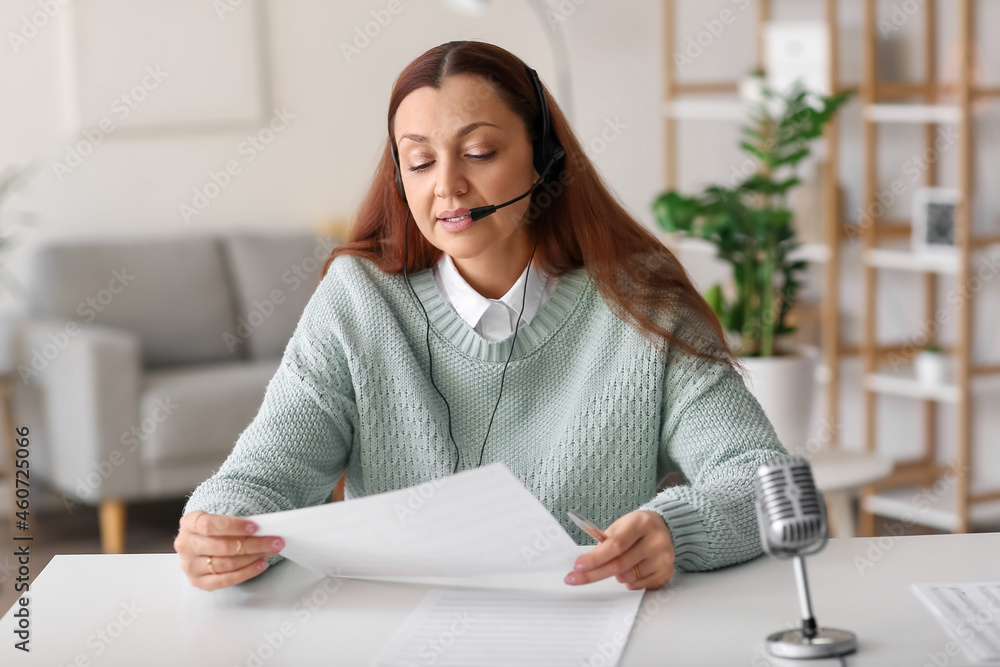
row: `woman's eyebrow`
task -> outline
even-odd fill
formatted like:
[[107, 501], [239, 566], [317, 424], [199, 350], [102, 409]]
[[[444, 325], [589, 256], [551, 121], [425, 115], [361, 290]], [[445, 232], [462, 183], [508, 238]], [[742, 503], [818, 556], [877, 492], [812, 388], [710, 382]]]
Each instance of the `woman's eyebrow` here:
[[[468, 134], [479, 127], [484, 126], [499, 128], [496, 124], [486, 121], [478, 121], [469, 124], [460, 129], [456, 134], [456, 138], [464, 136]], [[410, 139], [413, 141], [420, 143], [424, 143], [428, 142], [428, 138], [423, 135], [411, 133], [406, 133], [400, 137], [399, 143], [401, 143], [403, 139]]]

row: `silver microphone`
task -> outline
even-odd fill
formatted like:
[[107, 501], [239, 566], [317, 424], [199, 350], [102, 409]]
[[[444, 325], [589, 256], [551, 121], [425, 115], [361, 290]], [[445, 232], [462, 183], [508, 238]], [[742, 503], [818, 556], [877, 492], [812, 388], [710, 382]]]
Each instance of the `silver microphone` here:
[[856, 635], [848, 631], [817, 626], [812, 610], [804, 557], [818, 552], [825, 547], [829, 534], [825, 503], [821, 494], [816, 488], [808, 461], [800, 457], [788, 455], [780, 455], [759, 466], [754, 482], [756, 512], [763, 549], [769, 556], [780, 559], [793, 558], [803, 622], [802, 627], [779, 631], [768, 636], [766, 646], [768, 652], [777, 657], [805, 659], [840, 656], [857, 651]]

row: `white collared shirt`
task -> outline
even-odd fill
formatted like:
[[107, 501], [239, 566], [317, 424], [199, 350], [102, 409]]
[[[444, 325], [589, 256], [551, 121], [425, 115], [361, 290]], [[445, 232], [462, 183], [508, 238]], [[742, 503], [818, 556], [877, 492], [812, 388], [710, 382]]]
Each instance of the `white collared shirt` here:
[[483, 338], [490, 341], [504, 340], [513, 333], [524, 298], [524, 309], [519, 326], [524, 326], [532, 319], [555, 289], [558, 278], [544, 273], [533, 266], [526, 269], [506, 294], [499, 299], [490, 299], [483, 296], [467, 283], [458, 271], [449, 255], [444, 254], [434, 267], [433, 272], [439, 290], [447, 303]]

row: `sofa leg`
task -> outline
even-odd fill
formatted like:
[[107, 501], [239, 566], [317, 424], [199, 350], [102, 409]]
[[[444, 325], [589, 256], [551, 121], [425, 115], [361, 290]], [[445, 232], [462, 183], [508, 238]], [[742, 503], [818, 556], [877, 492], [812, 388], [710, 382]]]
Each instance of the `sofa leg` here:
[[124, 554], [126, 525], [126, 506], [123, 501], [115, 499], [103, 500], [99, 507], [99, 520], [102, 548], [103, 554]]

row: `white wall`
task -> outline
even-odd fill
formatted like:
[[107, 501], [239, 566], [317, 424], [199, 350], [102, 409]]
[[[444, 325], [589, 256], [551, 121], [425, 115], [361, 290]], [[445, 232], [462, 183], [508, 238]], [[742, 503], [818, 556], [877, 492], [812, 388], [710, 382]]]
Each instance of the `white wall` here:
[[[9, 0], [0, 7], [0, 128], [0, 167], [36, 160], [43, 168], [30, 186], [10, 202], [9, 212], [32, 211], [40, 218], [36, 228], [15, 230], [22, 244], [6, 257], [14, 273], [24, 276], [29, 249], [44, 237], [73, 235], [158, 234], [194, 228], [276, 227], [311, 229], [326, 220], [350, 217], [365, 190], [385, 138], [385, 111], [392, 83], [405, 64], [428, 48], [452, 39], [481, 39], [501, 44], [531, 63], [564, 106], [573, 106], [573, 126], [611, 187], [636, 216], [652, 227], [651, 203], [663, 185], [663, 126], [660, 111], [663, 90], [662, 3], [652, 0], [547, 0], [565, 33], [572, 68], [573, 104], [559, 98], [554, 54], [543, 24], [525, 1], [495, 2], [483, 17], [464, 17], [445, 8], [443, 2], [399, 0], [400, 10], [349, 63], [340, 48], [390, 5], [389, 0], [272, 0], [265, 2], [272, 104], [295, 115], [285, 130], [250, 164], [239, 151], [240, 142], [263, 126], [129, 139], [110, 135], [61, 183], [51, 165], [82, 139], [74, 123], [79, 95], [97, 110], [120, 94], [109, 81], [139, 81], [147, 64], [130, 51], [175, 40], [211, 58], [232, 58], [204, 36], [221, 23], [211, 3], [172, 2], [167, 19], [136, 27], [123, 11], [117, 25], [98, 24], [123, 46], [119, 72], [134, 70], [131, 80], [90, 74], [91, 85], [76, 90], [81, 65], [75, 53], [88, 48], [87, 17], [55, 0]], [[726, 8], [737, 17], [679, 76], [695, 80], [732, 80], [752, 67], [756, 2], [743, 0], [678, 0], [677, 44], [682, 47]], [[735, 122], [684, 122], [679, 149], [681, 185], [686, 189], [727, 178], [740, 160]], [[882, 284], [880, 325], [887, 337], [912, 335], [919, 322], [919, 282], [913, 277], [888, 275]], [[992, 186], [1000, 159], [997, 114], [990, 111], [979, 125], [979, 225], [1000, 231], [1000, 194]], [[1000, 401], [995, 394], [981, 396], [975, 416], [977, 478], [1000, 477]], [[899, 456], [915, 453], [920, 443], [916, 403], [885, 398], [881, 407], [880, 433], [887, 452]], [[841, 176], [851, 217], [861, 201], [859, 104], [853, 103], [843, 114]], [[978, 292], [978, 360], [1000, 358], [1000, 281], [991, 280]], [[900, 75], [919, 76], [919, 18], [912, 18], [883, 42]], [[229, 160], [238, 160], [244, 169], [201, 214], [186, 223], [177, 210]], [[858, 248], [848, 248], [843, 282], [844, 338], [859, 340], [861, 292]], [[844, 80], [857, 82], [860, 72], [860, 0], [843, 0], [842, 65]], [[845, 364], [843, 423], [846, 447], [860, 447], [860, 379], [856, 362]], [[884, 134], [881, 173], [884, 184], [904, 176], [904, 163], [912, 154], [912, 130], [893, 130]], [[1000, 19], [998, 3], [981, 2], [982, 69], [983, 82], [1000, 82], [998, 46], [985, 29]], [[779, 0], [777, 18], [819, 18], [820, 0]], [[168, 79], [149, 94], [151, 110], [155, 93], [197, 88], [190, 62], [180, 58], [173, 68], [189, 78]], [[59, 7], [56, 16], [16, 49], [11, 40], [46, 5]], [[227, 30], [252, 22], [253, 0], [221, 0], [238, 5], [220, 19]], [[706, 280], [717, 268], [704, 258], [686, 258], [696, 279]], [[944, 409], [941, 433], [948, 459], [953, 441], [951, 413]], [[233, 76], [210, 79], [216, 87], [246, 80], [246, 72], [234, 65]], [[947, 10], [951, 3], [940, 3], [944, 36], [953, 33]], [[941, 179], [947, 184], [954, 158], [945, 154]], [[942, 49], [942, 71], [948, 71], [949, 50]], [[99, 0], [105, 8], [128, 0]], [[942, 300], [953, 285], [942, 280]], [[612, 124], [623, 128], [620, 134], [609, 133]], [[894, 3], [881, 3], [887, 15]]]
[[[91, 89], [74, 90], [75, 52], [88, 48], [77, 27], [87, 25], [87, 12], [69, 2], [41, 30], [15, 51], [8, 37], [0, 51], [0, 80], [9, 93], [0, 109], [0, 167], [35, 160], [44, 167], [11, 208], [37, 212], [39, 228], [18, 233], [26, 242], [53, 235], [135, 234], [180, 231], [186, 228], [269, 227], [312, 228], [328, 219], [350, 217], [367, 187], [386, 135], [385, 112], [392, 83], [405, 64], [427, 49], [451, 39], [479, 39], [503, 45], [534, 67], [558, 99], [554, 53], [540, 17], [523, 2], [495, 3], [482, 17], [467, 17], [447, 9], [444, 2], [398, 0], [401, 11], [391, 16], [387, 0], [336, 3], [317, 0], [266, 2], [273, 104], [295, 116], [251, 164], [239, 144], [265, 124], [229, 130], [126, 139], [111, 133], [70, 174], [58, 174], [53, 161], [67, 163], [67, 151], [84, 139], [72, 120], [78, 95], [94, 97]], [[573, 64], [575, 127], [582, 142], [594, 144], [593, 157], [631, 210], [650, 223], [649, 200], [661, 180], [657, 116], [658, 22], [643, 22], [637, 36], [622, 13], [628, 3], [618, 3], [613, 14], [620, 31], [608, 30], [610, 7], [593, 2], [559, 15], [571, 38], [568, 47]], [[145, 31], [149, 39], [173, 38], [213, 57], [212, 44], [188, 41], [194, 31], [179, 23], [118, 21], [122, 24], [100, 30], [126, 36]], [[241, 164], [241, 173], [199, 214], [185, 221], [179, 209], [231, 159]], [[15, 0], [0, 7], [0, 33], [22, 33], [24, 19], [42, 10], [36, 0]], [[349, 63], [341, 49], [373, 20], [373, 12], [393, 17]], [[129, 120], [173, 90], [196, 88], [170, 73]], [[167, 73], [183, 68], [184, 63], [145, 62], [123, 49], [122, 57], [135, 73], [124, 81], [140, 83], [145, 66], [159, 63]], [[198, 2], [202, 9], [184, 17], [192, 25], [219, 23], [211, 3]], [[246, 0], [223, 17], [228, 27], [254, 12], [253, 0]], [[601, 132], [616, 120], [627, 127], [609, 144], [601, 144]], [[128, 89], [105, 91], [107, 114], [114, 121], [110, 101]], [[25, 252], [9, 257], [15, 271], [22, 272]], [[219, 77], [215, 83], [225, 88], [230, 80]]]

